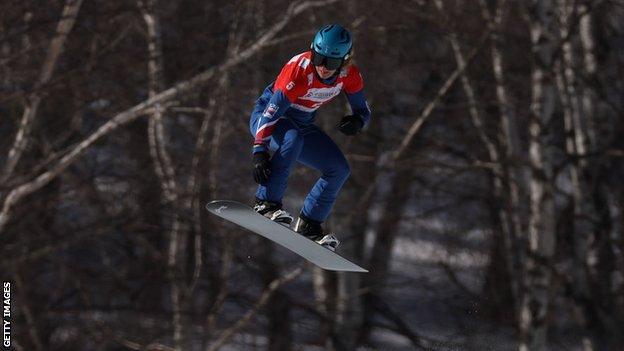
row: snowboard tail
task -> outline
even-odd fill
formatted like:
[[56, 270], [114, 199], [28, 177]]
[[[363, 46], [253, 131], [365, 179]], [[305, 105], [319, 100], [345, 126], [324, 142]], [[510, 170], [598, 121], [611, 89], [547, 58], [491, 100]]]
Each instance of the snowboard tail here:
[[220, 217], [266, 238], [286, 248], [302, 257], [321, 268], [334, 271], [359, 272], [367, 272], [369, 271], [350, 261], [336, 253], [310, 240], [288, 228], [273, 221], [259, 214], [247, 205], [235, 201], [225, 200], [218, 200], [210, 202], [206, 205], [206, 209], [210, 212]]

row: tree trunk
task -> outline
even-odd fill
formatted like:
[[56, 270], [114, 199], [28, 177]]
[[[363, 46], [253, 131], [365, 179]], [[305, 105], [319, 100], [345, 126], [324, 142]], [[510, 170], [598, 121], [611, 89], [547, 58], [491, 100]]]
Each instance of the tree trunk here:
[[[586, 13], [580, 18], [579, 28], [580, 38], [583, 55], [583, 72], [585, 76], [585, 81], [594, 80], [596, 77], [597, 65], [594, 51], [595, 49], [594, 37], [592, 29], [593, 17], [594, 15], [588, 11], [587, 3], [581, 2], [578, 5], [578, 13]], [[596, 111], [596, 95], [588, 83], [587, 85], [584, 81], [581, 85], [582, 103], [583, 114], [587, 120], [587, 130], [588, 144], [591, 149], [596, 148], [596, 139], [595, 118], [594, 114]]]
[[[155, 172], [160, 180], [163, 197], [163, 203], [169, 208], [173, 218], [170, 219], [170, 223], [165, 222], [164, 228], [169, 228], [169, 244], [167, 258], [167, 269], [170, 282], [170, 297], [172, 312], [172, 322], [174, 346], [176, 350], [183, 350], [183, 323], [182, 319], [183, 289], [183, 276], [180, 261], [180, 253], [186, 251], [182, 247], [181, 233], [182, 225], [177, 204], [179, 193], [174, 167], [166, 147], [166, 140], [163, 119], [164, 109], [162, 105], [157, 103], [154, 107], [152, 115], [148, 123], [148, 137], [150, 148], [150, 152], [155, 168]], [[160, 20], [157, 12], [159, 4], [157, 0], [138, 0], [147, 29], [148, 57], [149, 98], [154, 98], [164, 87], [163, 73], [164, 69]], [[165, 220], [169, 219], [165, 215]]]
[[[292, 349], [292, 342], [293, 338], [291, 324], [290, 307], [291, 303], [288, 298], [287, 294], [278, 289], [273, 294], [269, 299], [267, 305], [267, 327], [266, 334], [268, 341], [267, 350], [288, 351]], [[273, 260], [274, 244], [263, 239], [260, 243], [261, 253], [259, 256], [260, 261], [262, 280], [267, 287], [274, 281], [280, 278], [280, 273], [279, 266]]]
[[[490, 263], [491, 272], [498, 272], [502, 277], [508, 276], [513, 312], [517, 320], [519, 316], [519, 305], [520, 283], [518, 278], [522, 276], [525, 259], [523, 232], [521, 217], [524, 210], [521, 206], [520, 190], [524, 187], [525, 181], [523, 175], [524, 171], [519, 160], [524, 159], [516, 119], [509, 101], [506, 84], [502, 52], [501, 48], [503, 43], [502, 32], [503, 17], [509, 6], [506, 0], [497, 1], [493, 17], [484, 0], [480, 0], [482, 15], [492, 32], [492, 40], [490, 48], [490, 53], [495, 84], [496, 97], [499, 110], [501, 131], [498, 136], [500, 144], [504, 150], [504, 160], [501, 164], [504, 187], [497, 219], [500, 223], [501, 233], [495, 240], [493, 250], [499, 245], [504, 252], [492, 254], [502, 256], [505, 260], [506, 273], [501, 271], [501, 267], [495, 262]], [[496, 281], [493, 276], [491, 280]]]
[[549, 149], [548, 129], [553, 114], [555, 99], [552, 83], [553, 55], [556, 37], [554, 31], [554, 8], [551, 0], [533, 0], [529, 5], [529, 20], [533, 57], [533, 64], [531, 76], [531, 100], [529, 120], [529, 159], [531, 167], [530, 188], [530, 209], [526, 271], [527, 275], [522, 279], [526, 289], [520, 300], [520, 327], [521, 337], [520, 350], [542, 350], [546, 348], [548, 324], [547, 315], [550, 302], [552, 258], [555, 244], [555, 228], [552, 168], [552, 161]]
[[409, 188], [412, 181], [412, 168], [408, 167], [401, 170], [396, 170], [394, 176], [391, 189], [384, 205], [376, 233], [368, 265], [370, 267], [375, 267], [364, 278], [362, 289], [366, 292], [363, 296], [364, 310], [364, 323], [360, 334], [363, 341], [367, 341], [372, 330], [372, 321], [374, 317], [375, 308], [371, 298], [374, 296], [383, 296], [383, 290], [390, 272], [392, 259], [392, 252], [399, 230], [399, 226], [404, 210], [406, 204], [409, 199]]
[[[510, 271], [504, 272], [505, 269], [509, 270], [515, 267], [513, 263], [515, 252], [510, 249], [515, 236], [517, 225], [517, 215], [509, 210], [514, 207], [505, 205], [507, 199], [517, 200], [517, 186], [509, 180], [509, 173], [502, 167], [502, 158], [496, 144], [488, 134], [484, 124], [483, 112], [477, 107], [482, 105], [477, 99], [475, 90], [466, 70], [462, 70], [460, 77], [462, 87], [468, 101], [470, 118], [473, 124], [489, 158], [489, 162], [495, 166], [491, 170], [491, 182], [494, 188], [493, 201], [498, 218], [494, 221], [496, 237], [493, 242], [488, 272], [508, 279], [496, 279], [492, 277], [485, 278], [486, 283], [496, 284], [495, 288], [491, 286], [484, 287], [486, 291], [496, 292], [497, 299], [506, 303], [516, 299], [499, 296], [498, 292], [516, 292], [514, 281], [509, 279], [515, 279], [515, 274]], [[493, 38], [497, 37], [500, 23], [503, 4], [498, 4], [494, 24], [485, 3], [481, 3], [482, 12], [489, 24], [489, 28], [493, 33]], [[449, 40], [458, 67], [466, 67], [466, 61], [461, 49], [457, 34], [451, 29]], [[502, 80], [501, 56], [493, 43], [491, 52], [495, 53], [495, 70], [499, 70], [498, 75], [502, 82], [497, 87], [498, 98], [506, 104], [506, 95]], [[508, 110], [506, 106], [502, 117], [503, 125], [510, 124]], [[444, 15], [444, 6], [442, 0], [436, 0], [435, 3], [440, 13]], [[511, 184], [511, 195], [506, 192], [505, 184]], [[507, 248], [505, 254], [500, 254], [497, 249]], [[502, 265], [498, 257], [506, 260]], [[512, 286], [504, 286], [509, 282]], [[509, 135], [508, 141], [514, 135]], [[504, 311], [494, 306], [497, 310]]]
[[[588, 142], [592, 127], [591, 118], [586, 112], [592, 106], [591, 95], [587, 88], [583, 89], [576, 72], [581, 72], [580, 61], [575, 55], [573, 44], [577, 38], [576, 33], [569, 33], [568, 29], [575, 13], [579, 13], [579, 9], [574, 8], [575, 4], [568, 0], [559, 0], [560, 36], [564, 41], [562, 45], [562, 55], [557, 72], [557, 83], [562, 104], [566, 131], [566, 152], [573, 161], [570, 165], [570, 176], [572, 187], [573, 214], [571, 240], [573, 244], [572, 287], [587, 317], [582, 328], [588, 332], [584, 344], [593, 349], [603, 349], [613, 347], [613, 333], [609, 331], [616, 322], [608, 316], [601, 317], [601, 310], [607, 310], [615, 304], [613, 297], [610, 277], [615, 268], [614, 260], [615, 256], [610, 236], [612, 225], [608, 202], [607, 190], [602, 184], [608, 180], [600, 181], [601, 173], [605, 173], [593, 158], [586, 158], [589, 147]], [[592, 54], [586, 52], [584, 58], [587, 73], [594, 71]], [[579, 20], [587, 22], [584, 18], [591, 16], [589, 11]], [[585, 41], [590, 41], [590, 33], [584, 33]], [[591, 43], [585, 43], [585, 47], [592, 47]], [[589, 304], [582, 301], [596, 301]], [[585, 32], [590, 29], [582, 28]]]
[[[571, 272], [573, 279], [572, 287], [576, 290], [575, 295], [589, 297], [587, 257], [589, 252], [588, 247], [589, 238], [593, 236], [592, 231], [591, 219], [593, 211], [589, 208], [591, 204], [587, 198], [587, 187], [583, 177], [584, 162], [579, 161], [577, 156], [586, 153], [584, 143], [577, 138], [578, 134], [583, 132], [578, 130], [578, 121], [581, 116], [577, 103], [578, 99], [575, 86], [576, 80], [574, 73], [574, 61], [570, 34], [568, 30], [572, 9], [567, 0], [558, 0], [559, 30], [560, 40], [564, 40], [562, 46], [562, 58], [557, 62], [555, 71], [557, 86], [563, 112], [566, 141], [566, 152], [569, 158], [574, 159], [569, 168], [572, 191], [573, 211], [570, 237], [572, 244], [572, 261]], [[590, 338], [588, 327], [589, 321], [584, 319], [581, 326], [584, 330], [583, 343], [592, 350], [595, 343]]]

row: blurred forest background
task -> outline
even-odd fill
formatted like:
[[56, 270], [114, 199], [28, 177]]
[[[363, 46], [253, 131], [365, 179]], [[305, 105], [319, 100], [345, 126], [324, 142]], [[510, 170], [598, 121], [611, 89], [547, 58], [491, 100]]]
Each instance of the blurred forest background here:
[[[467, 0], [181, 1], [4, 0], [0, 4], [0, 266], [3, 281], [12, 282], [12, 342], [17, 350], [624, 350], [624, 138], [624, 3], [620, 0]], [[353, 170], [327, 224], [343, 241], [342, 254], [372, 271], [368, 274], [339, 274], [317, 270], [285, 250], [208, 214], [202, 207], [211, 199], [230, 199], [251, 203], [253, 195], [248, 119], [255, 99], [291, 57], [306, 50], [317, 28], [328, 23], [341, 23], [354, 34], [355, 61], [363, 72], [373, 120], [363, 134], [350, 138], [336, 132], [335, 125], [349, 110], [344, 96], [318, 111], [317, 120], [346, 153]], [[299, 166], [291, 177], [285, 205], [294, 214], [319, 174]]]

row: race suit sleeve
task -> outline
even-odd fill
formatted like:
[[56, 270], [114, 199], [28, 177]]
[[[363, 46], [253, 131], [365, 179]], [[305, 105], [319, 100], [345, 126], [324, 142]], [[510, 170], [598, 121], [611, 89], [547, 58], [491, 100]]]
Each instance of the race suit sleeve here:
[[284, 113], [293, 102], [307, 91], [307, 81], [305, 77], [304, 71], [306, 59], [296, 56], [285, 65], [274, 83], [273, 88], [274, 92], [258, 122], [254, 142], [253, 153], [268, 151], [268, 143], [275, 128], [276, 123], [281, 119]]
[[361, 116], [365, 126], [369, 124], [371, 112], [364, 93], [364, 84], [363, 79], [357, 67], [355, 66], [350, 66], [344, 89], [353, 114]]

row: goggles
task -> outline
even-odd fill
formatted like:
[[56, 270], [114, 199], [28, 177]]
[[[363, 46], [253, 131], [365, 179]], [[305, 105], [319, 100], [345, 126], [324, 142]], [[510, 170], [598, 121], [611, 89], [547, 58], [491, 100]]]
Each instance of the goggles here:
[[336, 70], [340, 68], [343, 64], [345, 59], [343, 58], [338, 58], [328, 57], [318, 53], [312, 48], [312, 54], [311, 58], [314, 66], [323, 66], [329, 70]]

